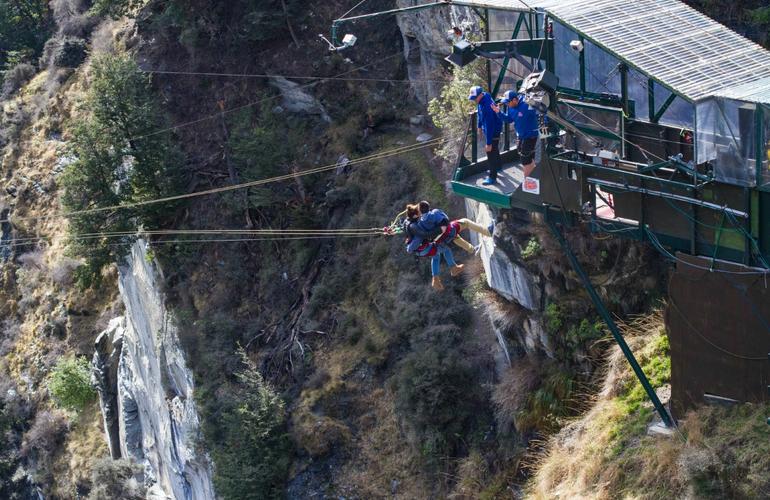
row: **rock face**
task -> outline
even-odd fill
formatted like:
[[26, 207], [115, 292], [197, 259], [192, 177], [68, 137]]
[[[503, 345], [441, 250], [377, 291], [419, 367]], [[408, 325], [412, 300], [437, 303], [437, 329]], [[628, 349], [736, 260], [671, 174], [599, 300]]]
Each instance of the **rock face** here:
[[318, 115], [323, 120], [328, 123], [332, 121], [322, 104], [314, 97], [305, 91], [303, 87], [282, 77], [275, 76], [270, 78], [269, 83], [280, 91], [282, 98], [282, 102], [281, 107], [287, 111], [294, 113]]
[[112, 458], [118, 460], [121, 456], [117, 386], [118, 388], [118, 370], [124, 335], [126, 328], [126, 321], [124, 316], [113, 319], [109, 324], [108, 328], [99, 335], [95, 342], [95, 350], [92, 363], [94, 371], [93, 378], [100, 397], [100, 405], [109, 449]]
[[113, 319], [108, 329], [99, 336], [94, 359], [106, 430], [113, 457], [130, 457], [144, 466], [146, 482], [156, 498], [162, 498], [161, 492], [173, 499], [215, 499], [211, 477], [211, 466], [208, 458], [195, 450], [200, 424], [193, 398], [193, 377], [186, 365], [173, 318], [167, 310], [157, 282], [158, 270], [147, 260], [146, 242], [140, 241], [134, 245], [126, 263], [120, 267], [119, 287], [126, 309], [126, 317]]
[[[475, 17], [472, 11], [466, 7], [448, 6], [408, 12], [397, 16], [397, 20], [402, 36], [409, 79], [413, 80], [412, 87], [416, 97], [422, 104], [426, 104], [431, 99], [438, 95], [443, 85], [439, 80], [443, 78], [441, 70], [443, 60], [451, 51], [451, 44], [446, 33], [454, 26], [459, 26], [464, 22], [475, 24]], [[406, 7], [425, 3], [417, 0], [397, 0], [398, 7]]]
[[[538, 280], [524, 267], [513, 263], [508, 254], [496, 245], [492, 239], [480, 237], [474, 233], [470, 233], [474, 244], [481, 243], [482, 247], [480, 254], [482, 259], [487, 280], [488, 286], [508, 300], [513, 301], [530, 311], [534, 311], [539, 308], [540, 300], [540, 286]], [[488, 226], [494, 219], [494, 215], [488, 206], [470, 199], [466, 199], [466, 211], [468, 218], [475, 220], [483, 226]]]

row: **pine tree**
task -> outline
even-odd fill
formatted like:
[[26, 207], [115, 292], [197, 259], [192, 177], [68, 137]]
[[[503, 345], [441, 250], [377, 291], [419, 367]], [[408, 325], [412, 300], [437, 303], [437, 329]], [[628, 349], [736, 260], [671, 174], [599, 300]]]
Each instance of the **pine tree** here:
[[77, 255], [86, 257], [87, 264], [77, 272], [79, 280], [84, 286], [93, 283], [104, 265], [124, 254], [131, 238], [118, 240], [89, 236], [86, 240], [78, 236], [131, 230], [141, 226], [151, 229], [159, 228], [173, 206], [166, 204], [149, 205], [125, 209], [100, 211], [101, 208], [135, 203], [177, 194], [180, 176], [176, 153], [167, 135], [155, 133], [164, 126], [164, 122], [152, 90], [150, 78], [139, 70], [135, 62], [125, 55], [103, 55], [94, 61], [92, 67], [92, 80], [85, 104], [87, 116], [73, 125], [70, 144], [71, 154], [75, 160], [64, 172], [62, 181], [65, 191], [62, 200], [67, 212], [86, 212], [70, 216], [71, 247]]

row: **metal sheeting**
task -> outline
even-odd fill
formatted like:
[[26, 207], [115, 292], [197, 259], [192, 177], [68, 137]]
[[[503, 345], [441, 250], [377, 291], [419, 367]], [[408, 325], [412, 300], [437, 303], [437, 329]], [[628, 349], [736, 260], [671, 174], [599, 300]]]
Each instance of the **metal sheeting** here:
[[[677, 0], [538, 0], [523, 0], [532, 8], [542, 9], [602, 47], [689, 100], [695, 101], [711, 96], [718, 95], [740, 100], [770, 103], [770, 52]], [[486, 7], [521, 10], [521, 0], [468, 0], [461, 3]]]
[[522, 1], [520, 0], [459, 0], [448, 2], [456, 5], [484, 8], [494, 8], [506, 10], [514, 9], [519, 10], [523, 9], [527, 10], [530, 6], [535, 7], [527, 0]]

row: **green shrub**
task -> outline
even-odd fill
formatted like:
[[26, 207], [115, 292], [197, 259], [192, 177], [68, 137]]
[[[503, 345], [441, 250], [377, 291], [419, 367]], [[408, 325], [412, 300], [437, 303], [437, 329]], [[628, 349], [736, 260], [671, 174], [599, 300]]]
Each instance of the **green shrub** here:
[[95, 0], [91, 8], [91, 14], [99, 16], [109, 16], [115, 19], [118, 19], [135, 11], [146, 2], [143, 0]]
[[0, 68], [9, 68], [22, 62], [27, 62], [37, 59], [41, 53], [44, 45], [52, 30], [53, 24], [48, 0], [0, 0]]
[[461, 446], [475, 428], [474, 423], [482, 413], [478, 410], [485, 405], [481, 398], [480, 387], [476, 372], [461, 350], [462, 332], [454, 326], [437, 326], [428, 328], [413, 340], [413, 350], [402, 362], [392, 382], [396, 395], [396, 407], [407, 426], [414, 430], [420, 441], [419, 446], [426, 459], [430, 462], [444, 456], [458, 454]]
[[597, 322], [593, 323], [584, 317], [579, 324], [570, 326], [567, 332], [566, 337], [567, 344], [573, 348], [599, 338], [603, 336], [604, 332], [602, 322]]
[[574, 386], [574, 381], [570, 374], [557, 367], [548, 367], [544, 373], [542, 384], [527, 399], [525, 408], [517, 414], [514, 420], [516, 428], [519, 432], [523, 433], [535, 430], [540, 431], [551, 432], [559, 428], [562, 423], [562, 419], [571, 413], [570, 401], [573, 396]]
[[550, 303], [546, 305], [544, 313], [545, 325], [548, 332], [552, 334], [557, 334], [564, 324], [564, 316], [560, 307], [555, 303]]
[[[439, 97], [432, 99], [428, 105], [428, 111], [433, 121], [446, 137], [462, 137], [469, 125], [469, 113], [475, 109], [473, 103], [468, 100], [468, 92], [470, 87], [474, 85], [483, 85], [484, 78], [483, 74], [486, 65], [480, 60], [461, 68], [455, 66], [451, 69], [453, 73], [450, 83], [443, 88]], [[451, 163], [456, 162], [457, 158], [459, 140], [452, 140], [443, 145], [436, 150], [436, 154]]]
[[85, 60], [87, 53], [87, 46], [85, 40], [78, 38], [66, 38], [60, 42], [53, 54], [54, 60], [54, 64], [59, 67], [68, 68], [77, 68]]
[[84, 357], [78, 358], [71, 357], [60, 360], [49, 375], [48, 387], [54, 400], [59, 407], [73, 411], [78, 412], [95, 399], [96, 391], [91, 382], [91, 365]]
[[542, 248], [538, 239], [534, 235], [529, 240], [526, 246], [521, 253], [521, 257], [526, 260], [533, 258], [541, 254]]

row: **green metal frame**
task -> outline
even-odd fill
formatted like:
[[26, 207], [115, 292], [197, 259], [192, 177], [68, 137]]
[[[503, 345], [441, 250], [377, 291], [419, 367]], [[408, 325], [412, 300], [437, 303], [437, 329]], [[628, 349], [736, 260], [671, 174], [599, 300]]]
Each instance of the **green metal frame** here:
[[591, 298], [596, 308], [608, 327], [614, 339], [619, 346], [656, 410], [667, 428], [675, 426], [673, 420], [663, 405], [638, 362], [606, 307], [591, 282], [589, 277], [581, 265], [563, 234], [551, 217], [551, 210], [546, 210], [544, 219], [554, 235], [559, 242], [586, 290]]
[[[503, 62], [502, 67], [492, 91], [492, 97], [496, 98], [497, 96], [506, 74], [510, 60], [510, 58], [506, 57]], [[517, 40], [521, 27], [524, 22], [526, 18], [524, 12], [520, 12], [518, 17], [517, 22], [511, 37], [512, 40]], [[530, 38], [532, 38], [531, 33], [530, 34]]]

